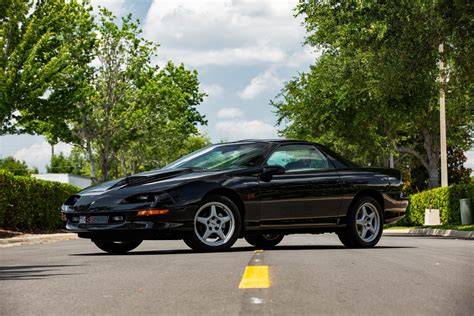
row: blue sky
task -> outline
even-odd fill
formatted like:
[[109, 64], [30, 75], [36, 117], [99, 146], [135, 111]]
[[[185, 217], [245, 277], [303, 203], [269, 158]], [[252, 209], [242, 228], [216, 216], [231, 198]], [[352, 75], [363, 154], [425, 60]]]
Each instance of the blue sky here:
[[[118, 0], [93, 0], [91, 4], [105, 6], [119, 17], [130, 12], [141, 21], [144, 37], [160, 44], [156, 61], [160, 66], [169, 60], [179, 63], [183, 62], [187, 67], [198, 71], [202, 89], [209, 95], [198, 109], [208, 119], [208, 125], [200, 127], [201, 131], [209, 135], [212, 141], [276, 137], [278, 133], [274, 109], [269, 103], [278, 93], [286, 82], [299, 73], [306, 71], [318, 55], [310, 48], [302, 45], [305, 33], [301, 18], [295, 18], [293, 9], [298, 0], [138, 0], [134, 1]], [[43, 171], [50, 158], [51, 149], [41, 136], [22, 135], [0, 136], [0, 157], [12, 155]], [[70, 152], [70, 146], [66, 144], [58, 144], [54, 151]], [[474, 154], [470, 152], [470, 162], [474, 162]]]

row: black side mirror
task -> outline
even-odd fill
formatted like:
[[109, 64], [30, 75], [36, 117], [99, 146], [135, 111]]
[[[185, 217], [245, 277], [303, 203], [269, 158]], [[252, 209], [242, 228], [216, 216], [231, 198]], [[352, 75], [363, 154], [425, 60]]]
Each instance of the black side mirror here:
[[270, 165], [272, 166], [267, 166], [263, 167], [262, 175], [261, 177], [263, 181], [270, 181], [274, 175], [281, 175], [285, 174], [285, 168], [281, 167], [283, 166], [275, 165]]

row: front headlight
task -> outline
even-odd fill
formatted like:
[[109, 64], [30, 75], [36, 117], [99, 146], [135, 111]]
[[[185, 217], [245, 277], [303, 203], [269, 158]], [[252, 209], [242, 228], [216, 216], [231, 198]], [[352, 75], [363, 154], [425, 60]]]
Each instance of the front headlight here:
[[139, 194], [131, 196], [126, 198], [121, 201], [121, 204], [126, 204], [145, 203], [151, 203], [156, 202], [157, 198], [158, 200], [158, 195], [156, 194], [151, 193], [149, 194]]
[[73, 212], [74, 210], [72, 206], [70, 205], [62, 205], [61, 208], [62, 211], [65, 212]]
[[173, 201], [169, 194], [165, 193], [143, 193], [141, 194], [137, 194], [126, 198], [122, 200], [120, 204], [137, 204], [150, 203], [151, 206], [155, 206], [159, 204], [168, 204], [173, 203]]

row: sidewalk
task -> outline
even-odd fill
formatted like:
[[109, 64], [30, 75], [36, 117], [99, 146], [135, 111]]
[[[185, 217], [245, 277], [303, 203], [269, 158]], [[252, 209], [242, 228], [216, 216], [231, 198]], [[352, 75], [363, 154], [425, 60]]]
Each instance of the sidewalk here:
[[450, 230], [435, 228], [403, 228], [401, 229], [388, 229], [384, 230], [383, 235], [390, 236], [431, 236], [452, 238], [467, 239], [474, 239], [474, 231], [466, 231]]
[[23, 235], [7, 238], [0, 238], [0, 248], [13, 246], [30, 244], [47, 243], [58, 241], [70, 240], [77, 239], [77, 234], [69, 233], [58, 233], [54, 234], [21, 234]]

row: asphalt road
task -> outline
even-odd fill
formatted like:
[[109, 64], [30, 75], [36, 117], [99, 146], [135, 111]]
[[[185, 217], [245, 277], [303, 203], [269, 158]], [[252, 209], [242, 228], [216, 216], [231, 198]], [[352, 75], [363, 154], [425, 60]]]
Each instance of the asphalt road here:
[[[193, 253], [180, 241], [147, 241], [129, 255], [111, 256], [103, 253], [87, 240], [78, 240], [4, 248], [0, 248], [0, 315], [81, 315], [90, 314], [131, 315], [158, 314], [172, 315], [263, 314], [298, 315], [331, 314], [399, 315], [412, 314], [437, 315], [472, 315], [474, 311], [474, 242], [469, 240], [442, 239], [425, 237], [383, 237], [377, 248], [369, 249], [344, 249], [334, 235], [295, 235], [286, 237], [277, 249], [257, 253], [243, 241], [239, 241], [229, 252], [215, 253]], [[239, 284], [246, 266], [256, 263], [268, 266], [270, 287], [257, 289], [240, 289]]]

